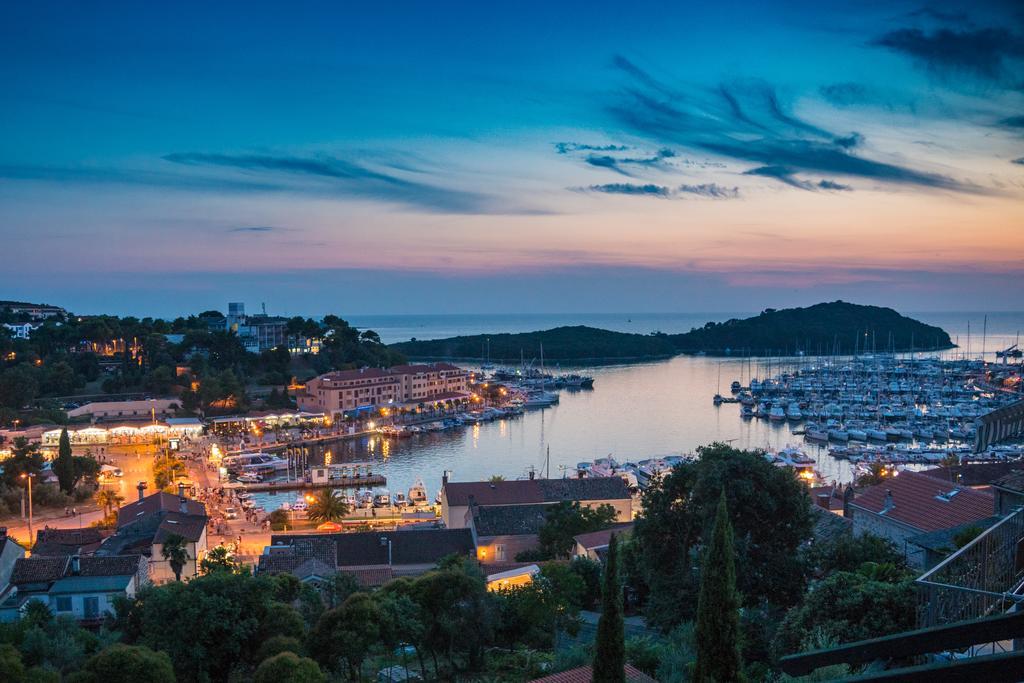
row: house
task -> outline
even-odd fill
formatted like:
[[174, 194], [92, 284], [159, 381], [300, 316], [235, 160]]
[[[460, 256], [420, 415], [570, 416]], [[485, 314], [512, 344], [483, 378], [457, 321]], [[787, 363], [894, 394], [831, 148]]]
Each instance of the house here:
[[[340, 571], [352, 574], [364, 585], [371, 587], [382, 585], [395, 576], [415, 576], [434, 569], [439, 561], [451, 555], [472, 556], [474, 548], [471, 532], [467, 529], [452, 530], [435, 528], [390, 531], [301, 535], [287, 534], [274, 534], [271, 538], [271, 545], [265, 548], [257, 566], [257, 572], [271, 574], [287, 572], [313, 583], [329, 569], [329, 573]], [[315, 559], [319, 564], [309, 563]]]
[[928, 469], [920, 473], [965, 487], [980, 489], [988, 489], [994, 481], [1015, 472], [1024, 472], [1024, 463], [1017, 461], [1010, 461], [1006, 462], [974, 463]]
[[590, 478], [539, 479], [487, 482], [454, 482], [444, 481], [441, 493], [442, 521], [447, 528], [467, 528], [470, 523], [469, 512], [471, 505], [483, 508], [498, 506], [522, 506], [574, 501], [588, 507], [597, 507], [604, 504], [611, 505], [616, 511], [616, 521], [627, 522], [633, 519], [633, 497], [626, 483], [620, 477], [595, 477]]
[[923, 571], [928, 571], [958, 550], [977, 535], [991, 527], [1004, 518], [994, 515], [984, 519], [949, 528], [930, 532], [909, 538], [908, 543], [908, 553], [921, 555], [919, 565]]
[[13, 621], [19, 618], [30, 601], [35, 600], [44, 603], [57, 615], [68, 614], [82, 622], [95, 624], [114, 611], [114, 600], [119, 597], [132, 598], [148, 583], [148, 571], [145, 558], [137, 555], [101, 557], [72, 556], [19, 558], [15, 562], [9, 586], [0, 597], [0, 621]]
[[465, 400], [470, 396], [468, 389], [469, 372], [447, 363], [413, 365], [397, 365], [390, 368], [365, 368], [330, 372], [310, 380], [294, 394], [300, 410], [333, 414], [363, 410], [379, 406], [403, 404], [437, 403], [452, 400]]
[[[529, 683], [591, 683], [593, 679], [593, 671], [591, 665], [586, 665], [533, 680]], [[655, 679], [627, 663], [624, 667], [624, 680], [628, 683], [658, 683]]]
[[603, 562], [612, 534], [620, 538], [624, 535], [628, 535], [633, 530], [633, 523], [625, 523], [616, 525], [607, 529], [581, 534], [574, 537], [575, 543], [573, 553], [574, 557], [583, 557], [593, 560]]
[[17, 339], [29, 339], [34, 330], [42, 326], [41, 324], [27, 323], [17, 323], [13, 324], [4, 322], [3, 327], [7, 329], [10, 333], [12, 338]]
[[541, 571], [537, 564], [524, 564], [520, 566], [513, 566], [496, 572], [494, 568], [488, 569], [486, 565], [484, 567], [488, 572], [485, 577], [487, 590], [492, 592], [506, 590], [530, 584]]
[[991, 485], [994, 496], [994, 510], [996, 514], [1005, 515], [1024, 505], [1024, 468], [1007, 474], [993, 481]]
[[148, 562], [150, 580], [157, 584], [176, 579], [169, 561], [163, 557], [163, 547], [169, 537], [178, 536], [184, 538], [188, 558], [182, 571], [182, 577], [198, 576], [198, 564], [207, 551], [207, 530], [208, 518], [204, 504], [186, 497], [184, 484], [179, 484], [178, 496], [163, 492], [144, 497], [145, 482], [139, 482], [139, 500], [119, 508], [116, 533], [105, 540], [97, 551], [97, 555], [123, 555], [127, 554], [144, 555]]
[[992, 515], [994, 500], [990, 493], [962, 487], [919, 473], [905, 471], [892, 479], [867, 489], [848, 504], [854, 534], [870, 533], [888, 539], [905, 552], [909, 564], [917, 569], [924, 565], [923, 555], [907, 547], [910, 538], [926, 533], [977, 522]]
[[0, 527], [0, 593], [6, 590], [9, 585], [14, 566], [17, 560], [25, 557], [26, 550], [12, 538], [8, 536], [6, 527]]
[[68, 411], [69, 418], [79, 418], [86, 417], [94, 422], [113, 419], [119, 420], [132, 419], [151, 420], [157, 418], [173, 415], [180, 401], [176, 399], [153, 399], [149, 400], [107, 401], [90, 402]]
[[37, 533], [36, 542], [32, 549], [32, 557], [61, 557], [75, 555], [93, 555], [98, 550], [104, 539], [111, 535], [110, 532], [91, 527], [76, 529], [61, 529], [46, 527]]
[[536, 504], [532, 505], [501, 505], [482, 507], [476, 505], [470, 506], [469, 525], [476, 548], [477, 559], [483, 563], [497, 563], [513, 561], [519, 553], [535, 549], [539, 546], [539, 533], [546, 520], [546, 514], [550, 504]]

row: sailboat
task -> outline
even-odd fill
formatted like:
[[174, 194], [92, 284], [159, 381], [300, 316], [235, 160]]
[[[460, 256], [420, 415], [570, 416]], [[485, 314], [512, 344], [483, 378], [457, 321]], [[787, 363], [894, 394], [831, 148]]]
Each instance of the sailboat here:
[[714, 405], [718, 406], [723, 402], [723, 398], [720, 393], [721, 373], [721, 361], [719, 361], [718, 366], [718, 381], [716, 389], [716, 393], [713, 398]]
[[529, 393], [524, 403], [525, 407], [547, 407], [559, 402], [558, 394], [545, 391], [545, 384], [546, 376], [544, 372], [543, 346], [541, 343], [540, 348], [540, 379], [540, 391]]
[[495, 366], [491, 363], [490, 358], [490, 349], [489, 347], [490, 341], [488, 337], [486, 340], [486, 353], [484, 357], [484, 362], [482, 362], [480, 367], [482, 371], [489, 371], [494, 370]]

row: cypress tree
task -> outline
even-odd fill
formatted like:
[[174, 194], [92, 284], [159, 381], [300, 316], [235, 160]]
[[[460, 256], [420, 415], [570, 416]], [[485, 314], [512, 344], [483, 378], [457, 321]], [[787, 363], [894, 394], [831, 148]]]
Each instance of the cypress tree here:
[[73, 459], [69, 436], [66, 428], [63, 428], [59, 440], [58, 456], [55, 460], [52, 466], [52, 470], [58, 479], [58, 483], [61, 490], [70, 494], [74, 486], [74, 471], [75, 467]]
[[602, 612], [598, 623], [593, 664], [593, 682], [598, 683], [625, 683], [625, 651], [622, 594], [618, 573], [617, 540], [614, 534], [610, 538], [604, 573], [602, 592]]
[[717, 509], [711, 541], [705, 551], [701, 569], [701, 582], [695, 631], [696, 657], [693, 680], [699, 683], [708, 683], [744, 680], [739, 646], [740, 634], [739, 610], [740, 602], [735, 583], [733, 532], [727, 509], [726, 497], [723, 490]]

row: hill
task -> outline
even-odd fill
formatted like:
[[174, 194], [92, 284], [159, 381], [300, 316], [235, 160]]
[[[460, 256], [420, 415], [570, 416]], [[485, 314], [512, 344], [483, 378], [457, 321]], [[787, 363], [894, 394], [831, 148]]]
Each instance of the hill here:
[[837, 301], [808, 307], [777, 310], [768, 308], [756, 317], [729, 320], [721, 323], [712, 322], [683, 334], [669, 335], [669, 339], [677, 350], [686, 353], [703, 352], [713, 354], [793, 355], [797, 353], [812, 355], [840, 355], [874, 350], [878, 352], [945, 349], [953, 346], [950, 336], [943, 330], [902, 315], [890, 308], [860, 305]]
[[389, 347], [411, 358], [426, 359], [480, 359], [489, 339], [490, 359], [497, 363], [518, 363], [521, 357], [531, 360], [539, 357], [542, 343], [545, 361], [602, 362], [612, 362], [664, 358], [676, 355], [677, 351], [666, 335], [645, 335], [617, 332], [583, 326], [566, 326], [543, 331], [513, 334], [496, 334], [463, 336], [434, 340], [416, 340], [394, 344]]

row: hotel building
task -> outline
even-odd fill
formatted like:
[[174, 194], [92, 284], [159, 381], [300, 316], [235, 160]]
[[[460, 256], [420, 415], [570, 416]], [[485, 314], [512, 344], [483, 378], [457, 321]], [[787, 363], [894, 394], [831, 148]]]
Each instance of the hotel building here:
[[332, 372], [312, 379], [294, 395], [301, 411], [330, 414], [392, 404], [416, 404], [468, 397], [468, 371], [446, 363], [416, 365], [400, 365], [385, 369], [377, 368], [366, 368]]

